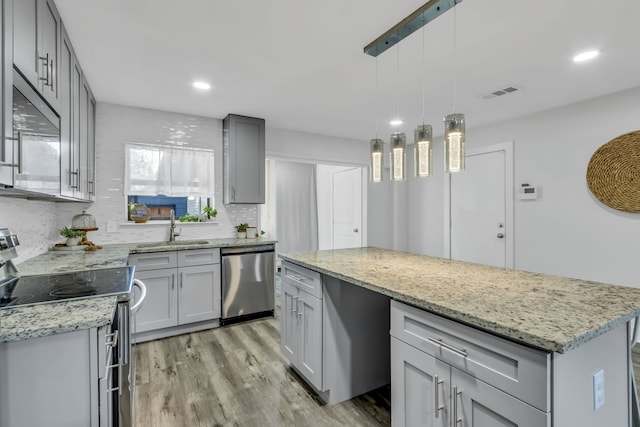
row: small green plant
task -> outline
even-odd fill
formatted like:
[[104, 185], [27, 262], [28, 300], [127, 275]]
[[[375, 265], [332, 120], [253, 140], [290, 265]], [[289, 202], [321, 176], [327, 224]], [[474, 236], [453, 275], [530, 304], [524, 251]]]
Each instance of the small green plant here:
[[238, 233], [239, 232], [246, 232], [247, 229], [249, 225], [247, 224], [249, 223], [241, 223], [235, 227]]
[[199, 222], [199, 220], [200, 220], [198, 215], [194, 215], [186, 214], [180, 217], [179, 218], [179, 222]]
[[83, 236], [83, 232], [72, 228], [66, 227], [65, 227], [59, 231], [61, 236], [68, 238], [76, 238], [81, 237]]
[[264, 235], [265, 233], [264, 229], [263, 231], [262, 229], [260, 232], [260, 235]]
[[204, 207], [203, 208], [203, 212], [207, 214], [209, 218], [213, 218], [217, 216], [217, 210], [210, 206], [206, 206]]

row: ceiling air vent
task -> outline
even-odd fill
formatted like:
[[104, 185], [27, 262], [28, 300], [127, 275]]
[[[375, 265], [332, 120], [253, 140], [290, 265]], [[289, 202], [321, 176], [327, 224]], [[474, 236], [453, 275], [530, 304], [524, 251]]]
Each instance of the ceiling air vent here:
[[523, 89], [520, 87], [515, 85], [511, 85], [506, 87], [495, 90], [492, 91], [481, 95], [479, 97], [486, 100], [491, 99], [509, 94]]

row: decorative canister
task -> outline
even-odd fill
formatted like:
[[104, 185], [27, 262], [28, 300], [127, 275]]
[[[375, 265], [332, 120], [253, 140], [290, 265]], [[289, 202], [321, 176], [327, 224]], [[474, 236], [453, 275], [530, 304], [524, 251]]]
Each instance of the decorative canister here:
[[135, 204], [133, 210], [131, 214], [131, 219], [135, 221], [135, 223], [146, 223], [149, 219], [151, 215], [148, 207], [144, 204]]

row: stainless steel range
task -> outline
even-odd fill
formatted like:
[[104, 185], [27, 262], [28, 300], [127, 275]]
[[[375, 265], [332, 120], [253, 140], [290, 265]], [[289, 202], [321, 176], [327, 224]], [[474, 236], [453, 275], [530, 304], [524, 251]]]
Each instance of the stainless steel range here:
[[[0, 229], [0, 310], [29, 305], [49, 303], [62, 300], [92, 298], [106, 296], [116, 296], [118, 303], [116, 312], [111, 326], [110, 336], [116, 337], [106, 344], [111, 352], [111, 360], [118, 360], [105, 368], [112, 371], [110, 384], [100, 384], [100, 426], [132, 426], [132, 418], [134, 377], [130, 330], [131, 316], [139, 309], [146, 295], [146, 288], [142, 282], [134, 278], [134, 266], [44, 275], [20, 276], [12, 260], [17, 256], [16, 247], [20, 244], [17, 236], [12, 234], [7, 228]], [[132, 288], [134, 285], [140, 288], [140, 299], [134, 305]]]

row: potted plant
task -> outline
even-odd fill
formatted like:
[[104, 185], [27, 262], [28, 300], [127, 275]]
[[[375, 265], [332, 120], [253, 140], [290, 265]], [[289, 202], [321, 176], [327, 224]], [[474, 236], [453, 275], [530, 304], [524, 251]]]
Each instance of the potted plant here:
[[83, 236], [83, 232], [69, 227], [65, 227], [60, 230], [60, 235], [67, 238], [66, 242], [66, 246], [77, 246], [80, 240]]
[[240, 238], [246, 238], [246, 232], [248, 227], [248, 223], [241, 223], [235, 227], [237, 231], [237, 237]]
[[207, 205], [208, 206], [203, 207], [203, 211], [206, 215], [209, 220], [216, 217], [217, 215], [217, 210], [212, 207]]

